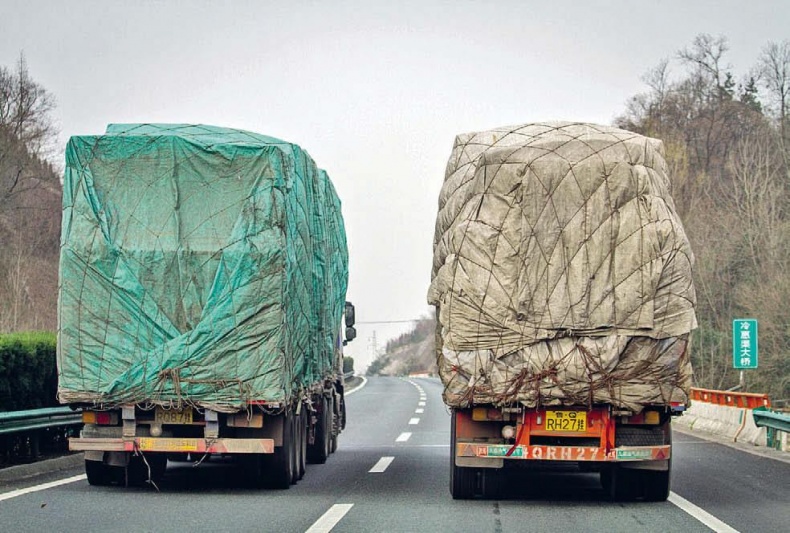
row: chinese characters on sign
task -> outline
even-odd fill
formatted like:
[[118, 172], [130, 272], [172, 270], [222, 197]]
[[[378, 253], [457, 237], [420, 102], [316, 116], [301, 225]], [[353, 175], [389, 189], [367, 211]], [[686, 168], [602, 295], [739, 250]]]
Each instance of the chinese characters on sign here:
[[756, 319], [735, 319], [733, 322], [733, 365], [735, 369], [754, 369], [758, 367], [758, 324]]

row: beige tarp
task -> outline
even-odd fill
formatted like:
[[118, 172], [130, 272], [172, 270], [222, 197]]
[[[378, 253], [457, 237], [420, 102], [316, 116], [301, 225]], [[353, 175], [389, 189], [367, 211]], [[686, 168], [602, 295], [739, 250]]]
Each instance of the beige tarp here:
[[433, 276], [427, 300], [438, 308], [437, 358], [448, 405], [459, 406], [481, 403], [539, 405], [583, 405], [607, 403], [639, 411], [642, 405], [687, 401], [691, 370], [687, 345], [689, 332], [696, 327], [695, 295], [691, 274], [693, 256], [669, 192], [670, 187], [662, 142], [612, 127], [573, 123], [541, 123], [457, 136], [439, 200], [434, 247]]

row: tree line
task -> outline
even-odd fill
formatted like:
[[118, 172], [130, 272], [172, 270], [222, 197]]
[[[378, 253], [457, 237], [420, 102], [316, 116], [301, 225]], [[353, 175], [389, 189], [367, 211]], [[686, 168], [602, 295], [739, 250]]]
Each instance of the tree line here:
[[675, 203], [688, 234], [696, 259], [694, 277], [697, 294], [699, 329], [693, 334], [692, 357], [696, 386], [723, 390], [738, 385], [738, 373], [732, 366], [732, 319], [755, 318], [759, 321], [759, 369], [746, 371], [747, 389], [771, 394], [774, 399], [790, 399], [790, 274], [790, 108], [790, 41], [766, 44], [752, 68], [738, 78], [727, 62], [728, 39], [704, 34], [696, 37], [691, 45], [679, 51], [673, 59], [681, 70], [673, 77], [668, 58], [644, 75], [647, 91], [628, 100], [625, 112], [615, 122], [617, 126], [664, 141]]

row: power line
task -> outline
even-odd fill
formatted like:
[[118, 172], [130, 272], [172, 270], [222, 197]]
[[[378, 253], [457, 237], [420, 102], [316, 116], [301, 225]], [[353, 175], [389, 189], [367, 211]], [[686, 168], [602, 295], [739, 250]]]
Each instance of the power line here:
[[402, 320], [380, 321], [356, 321], [355, 324], [363, 324], [367, 325], [380, 324], [385, 324], [408, 323], [417, 322], [423, 319], [413, 319], [409, 320]]

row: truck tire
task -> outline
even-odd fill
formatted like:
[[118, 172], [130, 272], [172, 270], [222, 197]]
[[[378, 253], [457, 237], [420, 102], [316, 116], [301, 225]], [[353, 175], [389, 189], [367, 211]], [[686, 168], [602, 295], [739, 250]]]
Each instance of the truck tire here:
[[451, 431], [450, 446], [451, 450], [450, 459], [450, 492], [453, 499], [460, 500], [470, 499], [475, 496], [477, 485], [478, 469], [474, 468], [460, 467], [455, 464], [456, 456], [456, 413], [454, 408], [451, 413]]
[[641, 494], [638, 471], [623, 468], [618, 465], [614, 465], [601, 471], [601, 483], [611, 499], [614, 501], [632, 501], [638, 498]]
[[[665, 471], [641, 471], [641, 481], [643, 494], [645, 501], [657, 502], [666, 501], [670, 493], [672, 462], [672, 452], [668, 461], [668, 469]], [[672, 445], [672, 435], [671, 418], [664, 428], [664, 443]]]
[[666, 471], [641, 471], [641, 481], [644, 498], [645, 501], [656, 502], [667, 501], [670, 491], [670, 486], [671, 470]]
[[122, 468], [108, 465], [101, 461], [97, 461], [85, 460], [85, 470], [88, 483], [92, 486], [107, 486], [120, 481], [123, 470]]
[[[664, 471], [641, 469], [627, 469], [617, 465], [613, 465], [608, 469], [602, 471], [601, 475], [602, 483], [614, 500], [621, 501], [630, 501], [639, 498], [652, 502], [667, 501], [670, 491], [672, 459], [671, 454], [668, 463], [668, 469]], [[663, 428], [663, 444], [672, 445], [671, 421], [667, 421]]]
[[304, 476], [306, 469], [307, 441], [307, 418], [309, 415], [307, 409], [303, 407], [297, 420], [297, 433], [298, 437], [297, 456], [297, 480], [301, 480]]
[[345, 430], [346, 426], [347, 416], [347, 412], [345, 399], [344, 394], [341, 393], [340, 402], [340, 417], [339, 430]]
[[294, 427], [292, 415], [288, 412], [284, 412], [282, 415], [283, 432], [282, 445], [275, 447], [274, 452], [269, 458], [268, 473], [269, 486], [274, 489], [284, 490], [289, 489], [293, 481], [294, 477], [295, 450], [294, 449]]
[[501, 494], [503, 471], [499, 469], [485, 468], [479, 469], [479, 473], [481, 488], [480, 494], [483, 499], [499, 499]]
[[330, 401], [330, 423], [328, 427], [329, 429], [329, 450], [330, 454], [336, 452], [338, 447], [338, 436], [341, 430], [342, 425], [342, 396], [341, 399], [341, 403], [338, 407], [338, 414], [335, 413], [334, 399]]
[[319, 405], [319, 411], [317, 414], [317, 420], [314, 429], [314, 443], [308, 447], [307, 461], [311, 464], [325, 464], [330, 452], [331, 413], [329, 409], [329, 403], [326, 397], [322, 396]]

